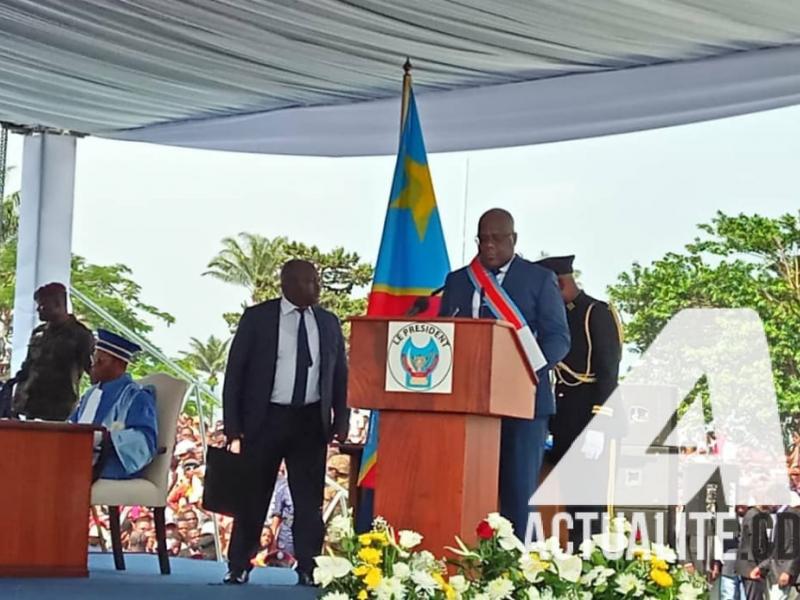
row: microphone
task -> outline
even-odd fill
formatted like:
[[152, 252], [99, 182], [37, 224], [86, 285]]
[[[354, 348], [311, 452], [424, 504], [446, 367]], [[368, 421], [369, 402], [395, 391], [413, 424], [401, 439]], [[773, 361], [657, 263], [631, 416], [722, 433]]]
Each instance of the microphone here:
[[445, 286], [443, 285], [432, 292], [427, 296], [421, 296], [416, 299], [410, 309], [406, 312], [406, 316], [415, 316], [423, 312], [427, 311], [430, 305], [430, 298], [443, 292]]

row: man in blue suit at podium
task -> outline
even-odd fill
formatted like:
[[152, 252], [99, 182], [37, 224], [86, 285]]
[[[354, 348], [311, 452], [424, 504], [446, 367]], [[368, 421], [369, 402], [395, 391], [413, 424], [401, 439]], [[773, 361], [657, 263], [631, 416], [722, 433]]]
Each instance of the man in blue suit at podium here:
[[500, 513], [513, 523], [517, 537], [524, 538], [530, 509], [528, 503], [538, 484], [550, 416], [555, 413], [555, 403], [550, 380], [550, 371], [570, 350], [570, 335], [564, 306], [555, 275], [550, 271], [515, 255], [517, 236], [512, 215], [503, 209], [492, 209], [481, 215], [478, 226], [478, 254], [471, 264], [447, 275], [439, 316], [469, 318], [490, 318], [506, 320], [514, 325], [531, 364], [536, 371], [539, 381], [536, 394], [534, 419], [506, 418], [502, 419], [499, 485]]

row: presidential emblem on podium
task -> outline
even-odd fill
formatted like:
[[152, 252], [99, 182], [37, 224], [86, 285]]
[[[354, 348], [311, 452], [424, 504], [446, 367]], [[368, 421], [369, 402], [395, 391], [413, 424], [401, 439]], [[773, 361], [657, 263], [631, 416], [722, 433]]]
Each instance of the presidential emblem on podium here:
[[454, 326], [452, 323], [416, 322], [388, 322], [388, 341], [385, 391], [436, 393], [448, 394], [452, 392], [452, 373]]

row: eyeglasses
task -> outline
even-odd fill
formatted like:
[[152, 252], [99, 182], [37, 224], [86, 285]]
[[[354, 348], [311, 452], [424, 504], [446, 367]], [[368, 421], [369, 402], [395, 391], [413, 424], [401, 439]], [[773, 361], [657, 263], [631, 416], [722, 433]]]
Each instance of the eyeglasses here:
[[513, 238], [514, 233], [496, 234], [480, 234], [474, 238], [477, 245], [485, 245], [491, 243], [495, 245], [499, 245], [509, 239]]

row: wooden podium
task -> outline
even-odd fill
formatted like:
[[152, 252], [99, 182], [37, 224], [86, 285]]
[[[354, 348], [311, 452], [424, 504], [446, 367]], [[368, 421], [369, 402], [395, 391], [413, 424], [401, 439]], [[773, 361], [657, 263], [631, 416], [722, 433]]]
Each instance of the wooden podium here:
[[[350, 407], [381, 410], [374, 515], [384, 516], [396, 529], [412, 529], [424, 535], [423, 547], [441, 557], [444, 546], [453, 546], [456, 534], [469, 543], [476, 539], [476, 526], [488, 513], [497, 511], [501, 416], [533, 418], [536, 379], [513, 328], [507, 323], [483, 319], [417, 319], [406, 317], [360, 317], [351, 319], [349, 397]], [[452, 369], [452, 389], [448, 394], [423, 391], [387, 391], [387, 358], [389, 354], [389, 327], [389, 323], [453, 323], [452, 364], [436, 366]]]
[[0, 530], [4, 539], [0, 545], [0, 577], [87, 577], [88, 523], [92, 469], [93, 426], [62, 423], [2, 420], [0, 424]]

